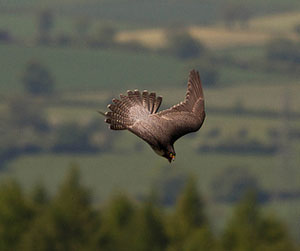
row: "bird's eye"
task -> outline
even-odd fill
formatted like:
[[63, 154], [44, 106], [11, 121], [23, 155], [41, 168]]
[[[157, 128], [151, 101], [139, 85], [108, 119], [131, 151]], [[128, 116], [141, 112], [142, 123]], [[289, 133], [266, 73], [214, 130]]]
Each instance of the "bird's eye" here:
[[173, 157], [173, 153], [171, 153], [168, 155], [172, 158]]

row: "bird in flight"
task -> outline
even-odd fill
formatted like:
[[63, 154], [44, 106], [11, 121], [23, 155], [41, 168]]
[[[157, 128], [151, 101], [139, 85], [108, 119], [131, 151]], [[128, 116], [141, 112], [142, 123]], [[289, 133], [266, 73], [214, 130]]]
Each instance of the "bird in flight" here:
[[205, 118], [204, 99], [203, 91], [199, 73], [193, 69], [189, 75], [186, 95], [184, 101], [165, 110], [157, 112], [162, 102], [162, 96], [156, 96], [156, 93], [150, 93], [146, 90], [141, 93], [137, 90], [133, 91], [127, 91], [127, 95], [120, 94], [120, 99], [112, 99], [112, 103], [107, 106], [111, 110], [105, 113], [100, 111], [98, 112], [106, 117], [105, 122], [110, 124], [110, 129], [115, 130], [128, 130], [136, 135], [146, 141], [157, 154], [165, 158], [170, 162], [175, 159], [176, 154], [173, 146], [175, 141], [186, 134], [197, 131], [201, 128]]

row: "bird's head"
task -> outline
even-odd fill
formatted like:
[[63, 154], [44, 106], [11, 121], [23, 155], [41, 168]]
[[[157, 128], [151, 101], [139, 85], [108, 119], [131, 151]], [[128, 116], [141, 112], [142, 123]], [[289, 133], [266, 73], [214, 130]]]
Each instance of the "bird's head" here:
[[175, 158], [176, 154], [174, 149], [173, 146], [169, 146], [164, 152], [163, 157], [167, 158], [170, 163], [175, 160]]

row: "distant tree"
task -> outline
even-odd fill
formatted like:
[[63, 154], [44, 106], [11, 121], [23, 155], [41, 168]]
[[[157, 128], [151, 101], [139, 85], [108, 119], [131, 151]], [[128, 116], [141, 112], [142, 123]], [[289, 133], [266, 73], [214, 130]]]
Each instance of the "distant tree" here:
[[165, 227], [161, 210], [156, 206], [153, 199], [149, 198], [147, 201], [142, 204], [142, 208], [138, 210], [135, 219], [133, 234], [134, 234], [133, 247], [131, 250], [156, 251], [162, 251], [166, 248], [168, 241], [167, 235]]
[[260, 201], [264, 201], [267, 197], [266, 193], [261, 189], [256, 179], [245, 167], [235, 166], [230, 167], [226, 168], [218, 175], [212, 180], [211, 186], [214, 199], [220, 202], [227, 202], [231, 203], [236, 202], [242, 199], [246, 192], [250, 190], [254, 190], [257, 191], [257, 195]]
[[31, 100], [27, 98], [16, 96], [8, 101], [9, 119], [8, 123], [15, 128], [23, 128], [23, 130], [26, 128], [32, 128], [37, 131], [41, 132], [49, 130], [49, 125], [44, 113], [43, 106], [39, 101]]
[[106, 24], [107, 25], [102, 25], [99, 30], [98, 36], [99, 36], [100, 43], [103, 43], [104, 45], [108, 45], [114, 42], [114, 39], [116, 31], [114, 27], [112, 25]]
[[23, 74], [22, 81], [26, 92], [33, 95], [49, 95], [53, 93], [54, 91], [54, 79], [52, 75], [48, 69], [42, 64], [40, 62], [34, 61], [30, 61], [26, 66], [25, 71]]
[[54, 22], [54, 15], [51, 9], [46, 9], [42, 11], [41, 11], [38, 16], [38, 42], [43, 44], [47, 44], [51, 41], [51, 37], [50, 33], [52, 28], [53, 28]]
[[193, 38], [187, 31], [183, 30], [179, 29], [181, 30], [173, 30], [167, 31], [167, 36], [169, 44], [168, 47], [167, 51], [173, 55], [181, 59], [191, 59], [201, 57], [206, 53], [206, 49], [204, 45], [198, 41]]
[[119, 194], [114, 196], [107, 206], [103, 209], [102, 213], [101, 222], [101, 228], [96, 232], [94, 240], [94, 250], [108, 250], [106, 251], [122, 250], [125, 246], [129, 251], [133, 245], [133, 240], [135, 237], [134, 235], [133, 237], [134, 221], [136, 210], [135, 206], [130, 199], [126, 196], [122, 194]]
[[114, 42], [116, 32], [115, 28], [112, 25], [108, 24], [102, 24], [98, 29], [98, 31], [96, 35], [90, 40], [90, 45], [96, 47], [110, 47], [115, 44], [115, 40]]
[[241, 26], [246, 27], [251, 16], [252, 15], [251, 12], [248, 7], [244, 4], [236, 3], [232, 3], [226, 2], [226, 4], [223, 9], [223, 17], [225, 22], [228, 27], [232, 27], [236, 24], [240, 24]]
[[[184, 247], [190, 236], [196, 231], [203, 228], [207, 228], [208, 232], [208, 221], [205, 215], [204, 210], [204, 205], [202, 200], [198, 194], [196, 184], [194, 179], [190, 178], [178, 199], [177, 202], [174, 214], [171, 218], [171, 221], [169, 225], [169, 231], [171, 243], [170, 250], [183, 250]], [[200, 233], [206, 233], [206, 230]]]
[[161, 204], [167, 207], [173, 207], [175, 204], [178, 196], [184, 187], [187, 178], [185, 173], [183, 173], [177, 170], [173, 170], [171, 171], [164, 168], [163, 168], [160, 175], [158, 175], [158, 178], [154, 181], [153, 186], [158, 191], [159, 191], [158, 199]]
[[24, 236], [21, 245], [23, 250], [55, 250], [59, 251], [72, 250], [86, 250], [90, 243], [93, 235], [100, 223], [98, 218], [91, 206], [91, 195], [89, 191], [80, 184], [80, 176], [77, 167], [73, 166], [68, 174], [50, 206], [42, 212], [40, 216], [36, 218], [29, 230]]
[[224, 232], [222, 239], [223, 250], [228, 250], [236, 251], [245, 250], [254, 250], [261, 251], [268, 250], [273, 251], [278, 250], [294, 250], [292, 243], [283, 225], [279, 221], [274, 218], [267, 217], [262, 214], [259, 208], [256, 197], [254, 192], [249, 191], [236, 207], [232, 218], [229, 222]]
[[268, 58], [271, 63], [278, 61], [294, 64], [300, 64], [300, 44], [296, 42], [286, 39], [276, 39], [269, 41], [266, 45], [267, 58]]
[[189, 69], [194, 68], [199, 70], [201, 80], [204, 86], [209, 87], [213, 87], [217, 85], [218, 84], [219, 76], [219, 69], [218, 65], [214, 62], [213, 58], [209, 55], [205, 55], [204, 57], [200, 58], [200, 60], [194, 60], [189, 62]]
[[221, 128], [219, 127], [214, 127], [209, 130], [208, 131], [206, 135], [208, 138], [214, 139], [220, 137], [220, 136], [222, 133]]
[[50, 202], [49, 196], [47, 192], [45, 187], [41, 184], [39, 183], [35, 185], [33, 189], [30, 197], [33, 203], [37, 208], [38, 206], [38, 210], [42, 207], [48, 204], [49, 200]]
[[249, 135], [248, 129], [245, 127], [243, 127], [239, 129], [237, 133], [237, 135], [238, 139], [242, 140], [246, 140], [248, 137], [248, 133]]
[[0, 42], [3, 42], [8, 43], [12, 41], [12, 36], [10, 32], [8, 30], [0, 29]]
[[56, 41], [55, 41], [57, 45], [62, 46], [68, 46], [72, 43], [72, 39], [71, 36], [65, 33], [61, 33], [56, 37]]
[[0, 186], [0, 250], [17, 250], [18, 245], [21, 238], [23, 234], [27, 231], [33, 217], [34, 213], [31, 207], [23, 194], [20, 186], [14, 181], [10, 180]]
[[77, 18], [75, 23], [75, 27], [78, 37], [79, 40], [85, 40], [87, 37], [89, 31], [90, 25], [91, 27], [90, 19], [88, 17], [84, 16]]
[[81, 126], [76, 123], [72, 122], [61, 125], [61, 126], [58, 127], [56, 131], [56, 135], [52, 149], [55, 152], [85, 152], [94, 151], [96, 150], [92, 144], [90, 142], [90, 136], [89, 131], [85, 129], [87, 128]]
[[107, 127], [106, 127], [105, 123], [99, 123], [99, 119], [91, 119], [88, 124], [84, 126], [83, 130], [89, 134], [89, 141], [91, 146], [98, 149], [102, 152], [110, 151], [113, 147], [115, 138], [119, 136], [115, 134], [111, 131], [107, 131]]
[[178, 198], [175, 210], [175, 216], [177, 219], [178, 223], [182, 225], [181, 230], [186, 234], [195, 227], [199, 227], [207, 224], [207, 219], [204, 212], [204, 204], [202, 199], [198, 193], [197, 189], [196, 182], [193, 178], [189, 178], [182, 192]]
[[300, 35], [300, 23], [296, 25], [295, 24], [294, 30], [299, 37]]
[[197, 251], [201, 250], [210, 251], [218, 251], [217, 247], [216, 242], [211, 230], [207, 227], [204, 227], [194, 230], [191, 234], [187, 239], [183, 246], [183, 251]]

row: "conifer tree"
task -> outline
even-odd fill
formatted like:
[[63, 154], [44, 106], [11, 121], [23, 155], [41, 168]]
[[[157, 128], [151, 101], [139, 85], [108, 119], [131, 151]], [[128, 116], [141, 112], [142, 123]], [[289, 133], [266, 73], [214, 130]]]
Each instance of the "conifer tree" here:
[[101, 228], [97, 232], [94, 239], [94, 250], [103, 250], [108, 251], [121, 250], [125, 247], [131, 250], [129, 245], [132, 245], [132, 234], [133, 222], [136, 209], [134, 205], [131, 201], [126, 195], [122, 194], [118, 194], [113, 197], [106, 208], [103, 210], [101, 218]]
[[218, 250], [216, 246], [216, 245], [214, 237], [212, 233], [208, 227], [203, 227], [197, 229], [193, 231], [189, 237], [188, 237], [183, 246], [183, 251], [197, 251], [202, 250], [209, 251]]
[[27, 200], [25, 199], [20, 187], [16, 182], [11, 180], [1, 185], [0, 190], [0, 250], [16, 250], [19, 242], [23, 233], [27, 230], [28, 226], [32, 219], [34, 213]]
[[38, 61], [33, 60], [27, 63], [25, 70], [22, 77], [22, 81], [26, 92], [29, 94], [37, 96], [42, 95], [40, 96], [45, 96], [53, 94], [54, 90], [54, 81], [55, 83], [53, 76], [46, 66], [41, 63]]
[[91, 241], [91, 237], [99, 223], [98, 219], [91, 207], [90, 195], [89, 191], [80, 184], [80, 176], [76, 167], [72, 167], [63, 183], [52, 202], [41, 214], [35, 221], [24, 237], [22, 244], [22, 250], [59, 250], [63, 251], [72, 250], [86, 250], [86, 249]]
[[32, 191], [31, 198], [32, 201], [35, 206], [40, 207], [44, 206], [45, 205], [49, 202], [49, 197], [45, 187], [41, 184], [39, 183], [37, 184], [36, 184]]
[[177, 202], [174, 215], [171, 217], [171, 221], [169, 225], [169, 232], [171, 240], [171, 244], [168, 250], [178, 250], [182, 251], [185, 243], [190, 237], [193, 233], [193, 232], [202, 228], [206, 228], [208, 232], [209, 230], [208, 221], [205, 215], [204, 210], [204, 204], [197, 191], [196, 183], [194, 179], [190, 178], [178, 199]]
[[162, 213], [160, 209], [156, 206], [154, 200], [150, 198], [145, 202], [143, 203], [142, 207], [138, 212], [136, 216], [134, 227], [134, 250], [153, 251], [161, 251], [165, 250], [168, 241]]
[[294, 250], [292, 243], [282, 223], [274, 218], [264, 216], [261, 212], [258, 205], [255, 192], [249, 191], [237, 206], [233, 215], [233, 216], [224, 232], [222, 239], [222, 243], [224, 250], [241, 251], [255, 250], [259, 251], [270, 250], [274, 251], [287, 250], [291, 251]]

